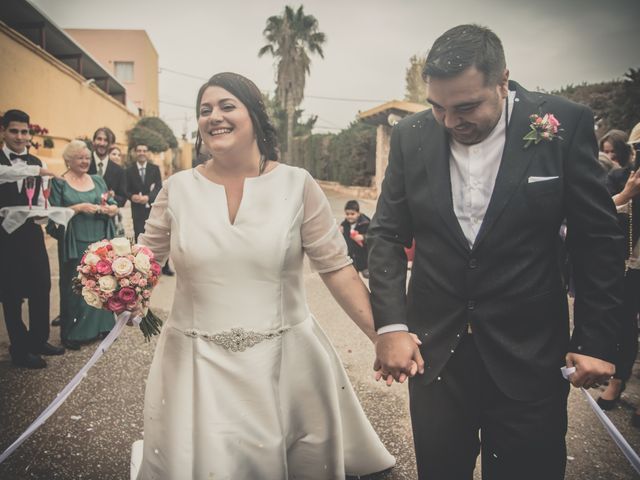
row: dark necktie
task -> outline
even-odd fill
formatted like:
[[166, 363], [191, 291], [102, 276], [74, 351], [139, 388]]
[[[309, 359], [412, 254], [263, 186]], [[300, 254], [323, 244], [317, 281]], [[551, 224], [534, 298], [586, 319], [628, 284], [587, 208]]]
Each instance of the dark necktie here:
[[143, 167], [139, 169], [140, 177], [144, 185], [145, 179], [145, 167]]
[[19, 155], [14, 153], [10, 153], [10, 160], [20, 159], [24, 161], [27, 161], [28, 157], [28, 154]]

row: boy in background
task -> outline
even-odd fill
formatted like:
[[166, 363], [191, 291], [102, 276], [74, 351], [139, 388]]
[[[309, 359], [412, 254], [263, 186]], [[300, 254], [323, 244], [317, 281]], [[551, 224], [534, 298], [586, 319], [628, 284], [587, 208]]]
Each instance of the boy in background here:
[[370, 220], [366, 215], [360, 212], [359, 203], [355, 200], [349, 200], [344, 207], [345, 215], [345, 219], [339, 227], [344, 237], [348, 247], [348, 254], [353, 260], [356, 271], [361, 272], [364, 278], [369, 278], [366, 239], [366, 234], [369, 226]]

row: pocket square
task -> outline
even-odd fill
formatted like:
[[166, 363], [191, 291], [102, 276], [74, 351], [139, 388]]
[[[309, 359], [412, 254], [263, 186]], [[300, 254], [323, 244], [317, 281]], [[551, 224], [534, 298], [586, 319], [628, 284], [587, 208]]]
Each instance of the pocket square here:
[[556, 176], [550, 176], [546, 177], [538, 176], [531, 176], [529, 177], [528, 178], [528, 183], [533, 183], [547, 181], [557, 179], [560, 177]]

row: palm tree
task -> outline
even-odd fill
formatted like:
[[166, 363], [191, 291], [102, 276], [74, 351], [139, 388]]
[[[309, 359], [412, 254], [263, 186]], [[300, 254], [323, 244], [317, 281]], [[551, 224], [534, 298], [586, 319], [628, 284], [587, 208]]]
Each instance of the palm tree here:
[[295, 11], [291, 6], [286, 6], [281, 16], [272, 16], [268, 18], [263, 34], [268, 43], [259, 50], [258, 56], [262, 57], [267, 52], [278, 60], [275, 98], [277, 102], [287, 115], [287, 141], [284, 159], [285, 163], [290, 163], [291, 148], [294, 130], [295, 114], [296, 109], [303, 100], [306, 76], [310, 71], [311, 60], [308, 53], [316, 53], [324, 59], [322, 47], [326, 40], [326, 35], [318, 30], [318, 21], [313, 15], [305, 15], [302, 5]]

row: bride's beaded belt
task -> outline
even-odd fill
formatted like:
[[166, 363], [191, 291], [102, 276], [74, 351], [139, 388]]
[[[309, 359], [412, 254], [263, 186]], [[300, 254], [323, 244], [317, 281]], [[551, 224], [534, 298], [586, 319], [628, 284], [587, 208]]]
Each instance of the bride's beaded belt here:
[[228, 331], [224, 331], [216, 333], [212, 333], [195, 329], [180, 330], [185, 335], [194, 338], [201, 338], [211, 342], [233, 352], [241, 352], [263, 341], [277, 338], [287, 331], [291, 327], [284, 327], [276, 330], [264, 332], [259, 332], [251, 330], [246, 330], [242, 328], [233, 328]]

